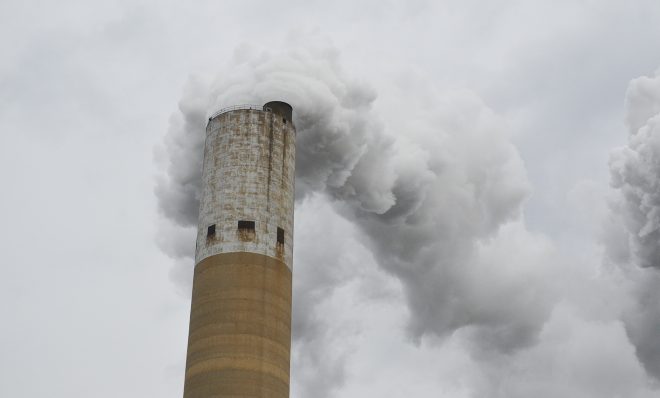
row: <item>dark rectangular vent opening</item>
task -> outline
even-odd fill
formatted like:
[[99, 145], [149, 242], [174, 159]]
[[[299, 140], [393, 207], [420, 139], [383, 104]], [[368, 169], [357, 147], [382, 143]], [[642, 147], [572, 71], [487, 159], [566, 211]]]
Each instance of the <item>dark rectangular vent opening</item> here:
[[285, 125], [287, 122], [287, 121], [284, 117], [282, 120]]
[[249, 230], [254, 231], [255, 229], [255, 221], [251, 221], [239, 220], [238, 223], [238, 229], [241, 230]]
[[216, 225], [214, 224], [207, 227], [207, 239], [214, 238], [216, 233]]
[[277, 243], [280, 244], [284, 245], [284, 231], [282, 228], [278, 227], [277, 230]]

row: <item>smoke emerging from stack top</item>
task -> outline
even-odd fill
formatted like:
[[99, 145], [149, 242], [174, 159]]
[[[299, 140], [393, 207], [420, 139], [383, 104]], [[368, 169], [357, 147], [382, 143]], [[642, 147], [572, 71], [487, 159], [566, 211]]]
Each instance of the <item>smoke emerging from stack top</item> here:
[[[514, 299], [516, 288], [525, 289], [527, 275], [516, 281], [501, 281], [480, 261], [476, 246], [490, 237], [505, 223], [519, 217], [522, 203], [529, 191], [524, 167], [501, 122], [477, 97], [468, 92], [455, 92], [445, 97], [439, 96], [433, 105], [401, 104], [396, 120], [380, 121], [371, 109], [377, 95], [373, 89], [345, 75], [339, 65], [338, 56], [333, 49], [300, 49], [284, 54], [272, 55], [243, 52], [212, 82], [192, 77], [180, 103], [181, 115], [173, 120], [166, 142], [170, 163], [167, 177], [161, 180], [156, 190], [162, 212], [181, 227], [196, 226], [204, 126], [210, 112], [228, 104], [263, 102], [271, 98], [283, 98], [294, 107], [297, 132], [296, 196], [299, 200], [315, 192], [326, 193], [335, 203], [338, 211], [353, 220], [366, 234], [380, 265], [403, 282], [411, 311], [410, 331], [417, 337], [427, 333], [443, 335], [463, 326], [473, 326], [484, 333], [493, 332], [486, 340], [505, 350], [528, 341], [538, 326], [535, 318], [545, 314], [543, 303], [533, 300], [523, 303]], [[491, 278], [490, 285], [485, 291], [480, 278]]]
[[[499, 369], [517, 369], [526, 358], [533, 364], [564, 361], [563, 355], [549, 355], [565, 344], [572, 344], [573, 331], [557, 346], [548, 331], [561, 324], [562, 308], [590, 308], [590, 296], [610, 299], [610, 293], [589, 285], [610, 279], [606, 266], [602, 278], [579, 274], [584, 267], [559, 256], [551, 241], [528, 232], [521, 217], [521, 207], [530, 190], [524, 166], [501, 120], [475, 95], [466, 91], [442, 92], [419, 86], [399, 90], [379, 98], [375, 90], [343, 72], [336, 50], [304, 45], [290, 52], [275, 54], [240, 47], [232, 61], [214, 78], [192, 76], [179, 103], [180, 112], [172, 117], [162, 157], [167, 163], [167, 173], [160, 178], [156, 191], [161, 211], [170, 222], [158, 239], [163, 250], [180, 260], [176, 279], [188, 280], [192, 272], [194, 241], [198, 216], [204, 131], [208, 116], [223, 106], [281, 98], [294, 106], [296, 130], [296, 198], [298, 205], [308, 197], [323, 198], [361, 233], [379, 266], [401, 283], [409, 312], [408, 330], [412, 338], [444, 336], [455, 332], [478, 356], [483, 374], [499, 374]], [[568, 330], [582, 330], [580, 324], [616, 329], [623, 320], [628, 340], [612, 340], [624, 355], [630, 341], [647, 372], [660, 380], [660, 352], [656, 334], [660, 323], [660, 273], [660, 113], [660, 75], [633, 80], [626, 95], [627, 121], [630, 131], [628, 146], [613, 151], [610, 162], [613, 186], [619, 193], [605, 237], [606, 260], [619, 264], [627, 279], [619, 294], [622, 315], [617, 306], [604, 314], [605, 324], [592, 324], [590, 315], [576, 325], [566, 324]], [[308, 377], [302, 396], [328, 397], [343, 377], [342, 355], [323, 350], [323, 319], [308, 315], [318, 306], [318, 292], [326, 293], [347, 280], [298, 259], [296, 266], [316, 274], [294, 284], [294, 349], [298, 343], [297, 367], [309, 365], [298, 377]], [[501, 391], [500, 396], [529, 396], [515, 393], [517, 384], [528, 386], [530, 375], [523, 371], [517, 379], [504, 372], [495, 384], [510, 379], [512, 391], [495, 386], [482, 396]], [[602, 360], [586, 351], [584, 365], [597, 370]], [[338, 261], [332, 250], [321, 250], [326, 266]], [[541, 365], [541, 386], [547, 387], [548, 374]], [[592, 390], [578, 384], [575, 397]], [[579, 370], [573, 363], [560, 364]]]

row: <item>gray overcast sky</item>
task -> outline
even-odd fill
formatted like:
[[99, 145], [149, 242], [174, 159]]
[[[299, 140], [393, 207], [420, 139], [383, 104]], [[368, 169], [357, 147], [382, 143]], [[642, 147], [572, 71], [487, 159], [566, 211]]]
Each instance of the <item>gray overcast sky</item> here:
[[301, 199], [297, 202], [294, 271], [294, 335], [291, 397], [657, 397], [660, 386], [660, 139], [660, 3], [656, 0], [410, 1], [61, 1], [3, 0], [0, 4], [0, 216], [0, 397], [182, 397], [192, 261], [187, 257], [195, 236], [161, 211], [165, 198], [156, 195], [158, 182], [188, 178], [187, 139], [206, 112], [238, 102], [258, 102], [268, 95], [288, 96], [298, 114]]

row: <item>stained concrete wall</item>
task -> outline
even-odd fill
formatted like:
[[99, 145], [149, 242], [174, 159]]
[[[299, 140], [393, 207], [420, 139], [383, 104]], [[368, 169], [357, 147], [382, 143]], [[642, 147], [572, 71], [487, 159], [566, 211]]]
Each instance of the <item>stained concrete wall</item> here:
[[[200, 209], [184, 394], [184, 398], [243, 397], [266, 398], [288, 398], [291, 330], [291, 284], [293, 228], [295, 146], [295, 129], [291, 120], [285, 116], [288, 105], [283, 102], [267, 111], [252, 109], [235, 109], [216, 116], [208, 122], [203, 167], [203, 187]], [[278, 238], [278, 227], [283, 231]]]
[[[251, 109], [229, 111], [219, 115], [208, 122], [203, 168], [203, 184], [197, 240], [196, 263], [211, 255], [229, 252], [248, 252], [259, 253], [283, 260], [291, 270], [292, 263], [295, 149], [295, 129], [292, 122], [275, 113]], [[255, 221], [255, 234], [241, 233], [237, 227], [238, 220]], [[284, 247], [277, 247], [277, 227], [284, 229]], [[208, 227], [215, 225], [215, 237], [207, 237]]]

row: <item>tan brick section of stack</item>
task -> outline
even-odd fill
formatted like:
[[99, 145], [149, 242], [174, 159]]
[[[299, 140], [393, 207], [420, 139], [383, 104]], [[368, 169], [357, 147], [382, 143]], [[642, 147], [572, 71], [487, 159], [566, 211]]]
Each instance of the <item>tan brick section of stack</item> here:
[[184, 398], [288, 398], [291, 336], [292, 252], [294, 191], [295, 131], [291, 118], [291, 106], [281, 102], [269, 102], [261, 109], [237, 109], [222, 113], [208, 121], [203, 169], [203, 190], [201, 199], [184, 393]]

